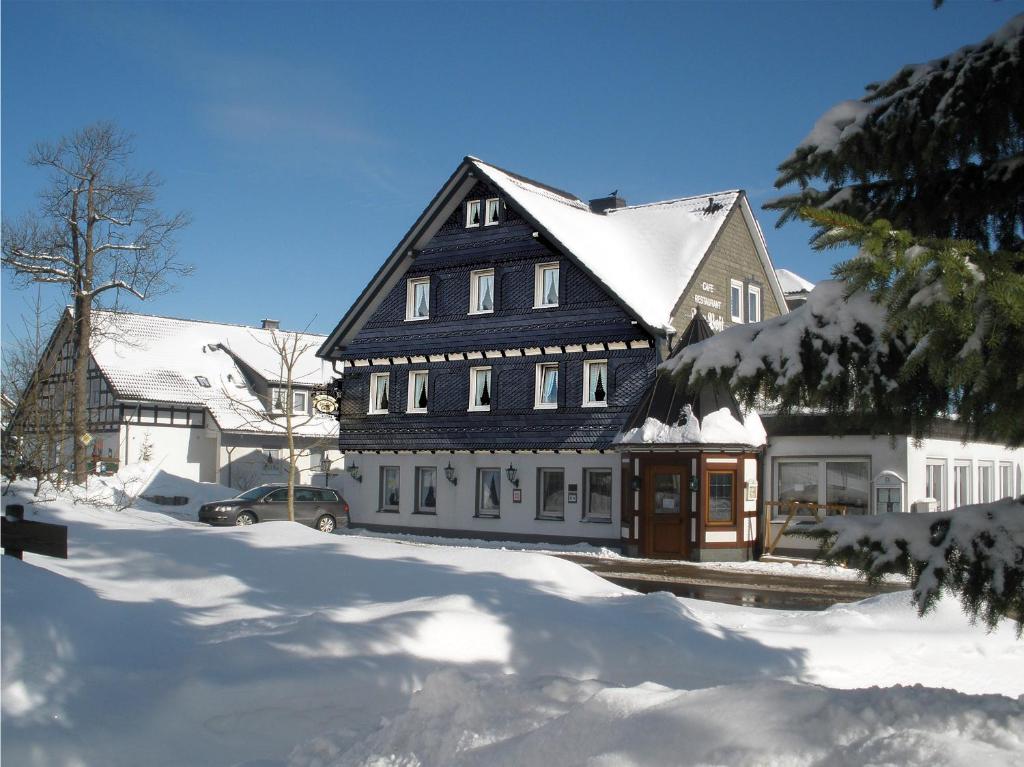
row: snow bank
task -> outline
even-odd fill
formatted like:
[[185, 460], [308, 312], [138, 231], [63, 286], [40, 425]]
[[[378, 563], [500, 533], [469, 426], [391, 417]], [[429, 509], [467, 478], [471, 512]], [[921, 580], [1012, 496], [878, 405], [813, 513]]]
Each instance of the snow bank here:
[[835, 691], [781, 682], [740, 684], [693, 691], [677, 690], [651, 683], [625, 688], [563, 678], [545, 678], [525, 681], [517, 677], [475, 679], [455, 670], [432, 674], [404, 712], [390, 720], [365, 740], [348, 747], [326, 736], [294, 750], [289, 767], [377, 765], [515, 766], [578, 765], [801, 765], [840, 764], [952, 765], [957, 764], [1016, 765], [1024, 745], [1024, 705], [1000, 696], [965, 696], [954, 692], [916, 687]]
[[[985, 764], [999, 764], [1019, 725], [1020, 700], [970, 697], [1024, 694], [1024, 644], [1003, 628], [989, 634], [969, 624], [955, 604], [946, 604], [918, 620], [904, 592], [816, 613], [769, 611], [681, 599], [666, 593], [641, 595], [606, 582], [580, 566], [541, 554], [470, 548], [416, 546], [364, 537], [323, 534], [297, 523], [266, 523], [244, 528], [211, 528], [133, 507], [116, 512], [63, 497], [26, 506], [30, 518], [69, 525], [69, 559], [2, 558], [3, 763], [22, 765], [262, 765], [348, 763], [379, 753], [378, 764], [417, 764], [401, 754], [420, 753], [419, 764], [478, 763], [676, 763], [690, 751], [628, 750], [682, 747], [681, 731], [697, 735], [690, 747], [707, 762], [734, 763], [749, 743], [770, 754], [834, 754], [821, 727], [834, 727], [860, 760], [869, 742], [901, 764], [938, 751], [937, 743], [911, 727], [916, 716], [936, 733], [960, 733], [948, 754], [990, 757]], [[952, 689], [853, 693], [849, 688], [916, 684]], [[910, 732], [904, 760], [895, 759], [898, 727]], [[31, 502], [29, 483], [16, 483], [10, 501]]]

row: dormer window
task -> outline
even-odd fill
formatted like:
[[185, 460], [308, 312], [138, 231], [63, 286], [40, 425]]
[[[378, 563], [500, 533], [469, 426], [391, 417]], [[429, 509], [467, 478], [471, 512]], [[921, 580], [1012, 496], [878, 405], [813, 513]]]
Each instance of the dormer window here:
[[389, 412], [389, 381], [390, 377], [389, 373], [375, 373], [370, 375], [370, 397], [368, 414], [385, 414]]
[[409, 374], [409, 385], [407, 413], [426, 413], [428, 404], [428, 371], [411, 371]]
[[490, 198], [485, 201], [485, 226], [495, 225], [499, 223], [500, 201], [499, 198]]
[[406, 320], [411, 321], [428, 319], [430, 307], [430, 277], [424, 277], [407, 280], [407, 307]]
[[467, 202], [466, 211], [466, 228], [479, 227], [481, 224], [481, 200], [472, 200]]
[[494, 309], [494, 269], [471, 271], [470, 296], [470, 314], [492, 313]]
[[607, 407], [608, 368], [607, 360], [590, 360], [584, 362], [584, 378], [583, 407]]
[[559, 305], [559, 263], [537, 264], [535, 274], [535, 299], [534, 308], [542, 308], [555, 307]]
[[[288, 400], [288, 390], [285, 388], [270, 388], [270, 395], [272, 411], [276, 413], [285, 413]], [[291, 393], [291, 414], [302, 414], [307, 412], [307, 397], [306, 392], [294, 390]]]

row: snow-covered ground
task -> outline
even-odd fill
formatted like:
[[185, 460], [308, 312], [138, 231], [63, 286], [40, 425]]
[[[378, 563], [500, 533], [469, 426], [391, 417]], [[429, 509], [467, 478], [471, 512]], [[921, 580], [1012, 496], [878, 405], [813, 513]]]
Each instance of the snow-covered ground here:
[[26, 517], [69, 525], [69, 560], [27, 556], [2, 562], [3, 763], [15, 765], [464, 765], [867, 764], [1016, 764], [1024, 750], [1024, 646], [1007, 626], [991, 634], [968, 624], [950, 598], [926, 619], [917, 619], [905, 591], [815, 613], [760, 610], [633, 592], [610, 584], [572, 563], [537, 553], [468, 547], [412, 545], [365, 536], [328, 535], [291, 523], [267, 523], [245, 528], [210, 528], [137, 506], [117, 511], [63, 497], [28, 507]]

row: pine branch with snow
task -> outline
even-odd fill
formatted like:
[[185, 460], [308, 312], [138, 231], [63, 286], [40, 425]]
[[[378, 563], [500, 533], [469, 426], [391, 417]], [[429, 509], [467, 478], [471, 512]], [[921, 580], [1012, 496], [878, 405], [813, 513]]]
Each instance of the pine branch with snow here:
[[860, 255], [836, 267], [836, 280], [822, 282], [810, 293], [807, 302], [790, 313], [757, 323], [735, 326], [685, 350], [665, 366], [692, 386], [721, 377], [749, 404], [754, 405], [760, 397], [777, 403], [782, 414], [809, 407], [875, 433], [909, 433], [916, 437], [926, 436], [939, 418], [956, 417], [972, 434], [1016, 445], [1024, 444], [1024, 288], [1024, 256], [1018, 252], [989, 253], [970, 241], [920, 239], [881, 220], [869, 225], [835, 211], [804, 210], [801, 214], [825, 232], [817, 239], [818, 246], [856, 245]]
[[865, 220], [885, 218], [899, 227], [930, 236], [970, 239], [984, 248], [1018, 248], [1024, 219], [1024, 29], [1024, 15], [1018, 15], [984, 41], [926, 63], [906, 66], [887, 81], [868, 85], [864, 97], [839, 103], [819, 118], [810, 133], [778, 168], [777, 189], [796, 184], [798, 189], [768, 203], [765, 208], [780, 211], [779, 225], [797, 217], [801, 208], [811, 206], [844, 212]]
[[965, 612], [973, 620], [981, 619], [991, 631], [1004, 619], [1015, 620], [1018, 637], [1024, 632], [1024, 501], [1023, 497], [959, 508], [954, 511], [926, 514], [885, 514], [874, 516], [829, 517], [819, 522], [800, 522], [792, 530], [793, 534], [819, 539], [824, 560], [832, 564], [853, 564], [865, 574], [869, 582], [876, 583], [891, 572], [910, 576], [914, 602], [921, 616], [931, 611], [945, 592], [957, 596]]

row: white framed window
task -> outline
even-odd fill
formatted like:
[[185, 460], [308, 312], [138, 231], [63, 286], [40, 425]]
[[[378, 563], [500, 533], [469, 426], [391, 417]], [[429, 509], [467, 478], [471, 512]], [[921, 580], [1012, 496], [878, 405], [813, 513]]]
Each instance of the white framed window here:
[[406, 321], [412, 321], [428, 319], [430, 310], [430, 277], [421, 277], [407, 280], [407, 302]]
[[583, 520], [591, 522], [611, 523], [612, 510], [612, 471], [608, 469], [585, 469], [583, 485]]
[[747, 285], [747, 322], [752, 323], [761, 321], [761, 288], [754, 285]]
[[564, 470], [560, 468], [538, 468], [537, 487], [538, 487], [537, 518], [547, 520], [564, 520], [565, 494]]
[[[283, 388], [271, 387], [270, 394], [272, 412], [279, 413], [285, 413], [288, 399], [288, 393], [287, 388]], [[301, 414], [307, 412], [307, 396], [305, 391], [300, 391], [293, 389], [291, 400], [291, 414]]]
[[584, 386], [582, 403], [584, 407], [606, 407], [608, 392], [608, 367], [607, 360], [588, 360], [584, 362], [584, 373], [583, 380]]
[[730, 280], [730, 318], [733, 323], [743, 323], [743, 286], [742, 282], [735, 280]]
[[389, 412], [390, 382], [390, 374], [386, 372], [381, 373], [374, 373], [370, 375], [369, 398], [369, 403], [368, 414], [385, 414]]
[[490, 198], [485, 200], [485, 226], [495, 225], [499, 223], [500, 203], [499, 198]]
[[929, 459], [926, 463], [926, 496], [935, 499], [937, 512], [947, 510], [946, 486], [946, 461], [939, 459]]
[[978, 467], [978, 503], [987, 503], [995, 500], [995, 468], [993, 463], [989, 462], [979, 462]]
[[875, 514], [894, 513], [900, 513], [904, 511], [903, 498], [905, 483], [901, 477], [892, 471], [884, 471], [874, 480], [875, 490]]
[[1000, 498], [1010, 498], [1014, 496], [1013, 473], [1013, 467], [1012, 463], [1000, 463], [999, 467], [1000, 481]]
[[466, 228], [480, 227], [481, 223], [481, 200], [471, 200], [466, 202]]
[[501, 470], [497, 468], [479, 468], [477, 472], [476, 517], [500, 517], [500, 504]]
[[953, 509], [972, 503], [972, 466], [970, 461], [958, 461], [954, 464]]
[[[775, 479], [776, 499], [781, 502], [790, 501], [817, 504], [833, 504], [845, 506], [847, 514], [869, 514], [870, 496], [870, 483], [869, 462], [866, 458], [848, 457], [831, 457], [824, 458], [775, 459]], [[789, 513], [788, 509], [776, 506], [772, 509], [773, 519], [784, 519]], [[797, 516], [811, 516], [811, 511], [800, 510]]]
[[398, 512], [400, 497], [400, 477], [399, 466], [380, 466], [380, 486], [379, 511], [386, 512]]
[[492, 396], [491, 367], [472, 367], [470, 371], [470, 398], [468, 410], [473, 411], [489, 411], [491, 407]]
[[428, 406], [428, 371], [410, 371], [408, 381], [408, 396], [407, 413], [426, 413]]
[[558, 363], [541, 363], [536, 365], [535, 402], [535, 409], [557, 409], [558, 397], [558, 389], [559, 367]]
[[415, 475], [416, 495], [414, 513], [419, 514], [436, 514], [436, 503], [437, 471], [436, 467], [415, 467]]
[[470, 314], [477, 314], [492, 313], [494, 309], [494, 269], [472, 271], [470, 275]]
[[555, 307], [559, 305], [559, 263], [537, 264], [535, 270], [535, 285], [534, 308], [542, 308]]

